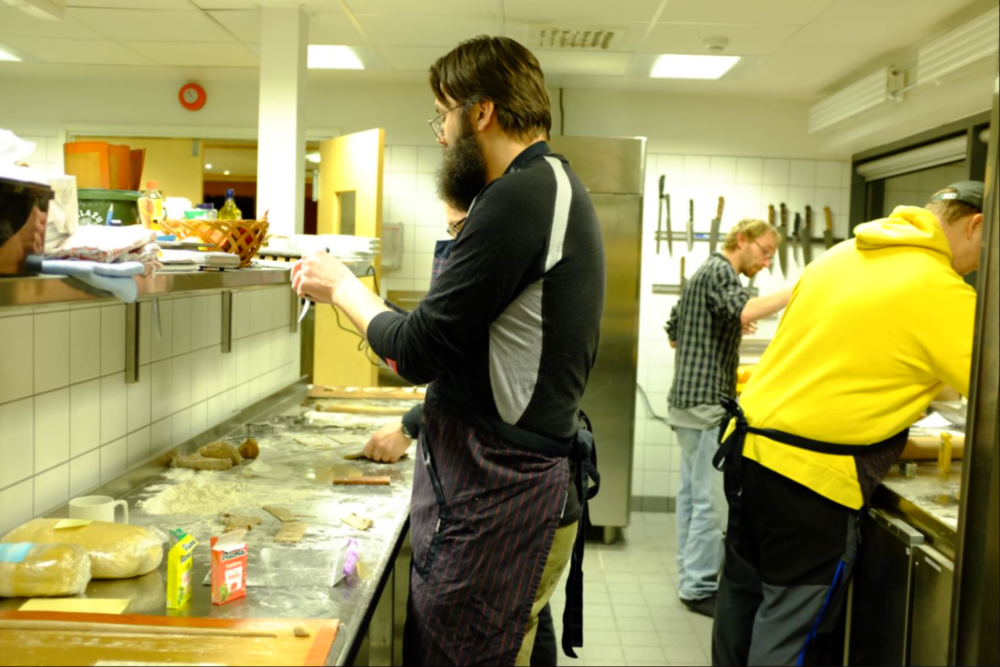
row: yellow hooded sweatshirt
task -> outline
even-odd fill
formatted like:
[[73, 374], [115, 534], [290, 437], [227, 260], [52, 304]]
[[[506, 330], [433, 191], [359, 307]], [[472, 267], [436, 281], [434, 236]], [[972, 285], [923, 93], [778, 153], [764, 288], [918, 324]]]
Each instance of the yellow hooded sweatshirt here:
[[[880, 442], [912, 425], [946, 383], [968, 396], [971, 365], [976, 294], [951, 267], [951, 250], [936, 215], [920, 207], [897, 207], [890, 217], [857, 226], [855, 239], [838, 244], [809, 265], [798, 282], [774, 337], [739, 401], [751, 426], [778, 430], [824, 442], [863, 446]], [[846, 507], [858, 509], [868, 500], [863, 497], [855, 457], [814, 453], [748, 433], [744, 456]]]

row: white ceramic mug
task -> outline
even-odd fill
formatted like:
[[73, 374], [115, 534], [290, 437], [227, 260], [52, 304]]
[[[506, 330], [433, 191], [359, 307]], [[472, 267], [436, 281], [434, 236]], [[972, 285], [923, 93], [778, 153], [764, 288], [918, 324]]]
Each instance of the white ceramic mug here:
[[70, 518], [96, 521], [115, 522], [115, 509], [119, 506], [123, 509], [124, 523], [129, 523], [127, 502], [123, 500], [117, 500], [108, 496], [85, 496], [74, 499], [69, 502], [69, 510]]

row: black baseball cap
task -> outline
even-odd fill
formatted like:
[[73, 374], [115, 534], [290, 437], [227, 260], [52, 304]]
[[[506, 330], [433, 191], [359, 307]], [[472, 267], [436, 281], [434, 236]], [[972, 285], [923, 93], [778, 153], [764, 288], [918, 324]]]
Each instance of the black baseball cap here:
[[960, 201], [981, 211], [983, 211], [984, 183], [980, 181], [961, 181], [948, 186], [947, 189], [955, 191], [953, 192], [943, 192], [932, 197], [931, 202], [945, 200]]

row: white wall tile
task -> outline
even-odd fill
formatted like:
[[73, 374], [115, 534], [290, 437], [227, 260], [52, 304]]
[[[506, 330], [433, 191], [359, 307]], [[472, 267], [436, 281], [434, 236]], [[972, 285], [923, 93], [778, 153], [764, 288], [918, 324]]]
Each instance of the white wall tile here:
[[140, 382], [127, 385], [127, 408], [128, 412], [127, 423], [127, 431], [131, 433], [149, 425], [151, 421], [151, 391], [152, 385], [151, 366], [141, 367]]
[[172, 425], [172, 442], [173, 446], [179, 445], [187, 440], [191, 437], [191, 420], [190, 409], [186, 409], [174, 414], [171, 421]]
[[236, 355], [236, 384], [243, 384], [250, 378], [250, 361], [251, 345], [249, 339], [242, 339], [233, 343], [234, 348], [232, 354]]
[[233, 412], [239, 409], [236, 404], [237, 402], [238, 389], [234, 388], [223, 394], [210, 398], [207, 403], [208, 429], [229, 418]]
[[389, 167], [389, 172], [416, 172], [418, 164], [418, 151], [417, 147], [394, 145], [390, 154]]
[[227, 390], [236, 386], [238, 374], [237, 370], [238, 352], [238, 341], [233, 341], [233, 347], [229, 354], [221, 354], [221, 347], [219, 353], [220, 353], [222, 362], [222, 375], [223, 379], [222, 390]]
[[428, 174], [436, 173], [442, 161], [443, 157], [442, 148], [438, 147], [419, 147], [417, 157], [417, 172]]
[[234, 313], [237, 317], [236, 331], [239, 338], [243, 338], [250, 335], [252, 330], [252, 314], [251, 293], [242, 291], [233, 296], [234, 306], [238, 308], [238, 312]]
[[710, 182], [714, 185], [719, 185], [732, 184], [736, 182], [737, 166], [737, 159], [732, 157], [717, 157], [713, 156], [710, 160]]
[[260, 290], [251, 290], [249, 293], [250, 315], [250, 327], [248, 331], [248, 335], [254, 335], [263, 330], [264, 326], [263, 304], [264, 302], [264, 291]]
[[390, 193], [393, 198], [412, 199], [416, 198], [416, 174], [414, 170], [413, 172], [397, 172], [389, 173], [385, 178], [385, 185], [386, 191]]
[[236, 404], [235, 409], [237, 412], [246, 408], [250, 403], [250, 394], [249, 383], [243, 383], [236, 387]]
[[669, 472], [663, 471], [654, 471], [646, 470], [643, 474], [643, 496], [650, 497], [668, 497], [672, 495], [668, 490]]
[[33, 488], [34, 480], [30, 479], [17, 485], [0, 491], [0, 535], [5, 534], [14, 528], [30, 520], [34, 516], [33, 505]]
[[207, 341], [209, 345], [217, 345], [221, 344], [221, 332], [222, 328], [221, 313], [222, 296], [218, 293], [207, 296], [207, 309], [206, 313], [207, 321]]
[[35, 315], [34, 330], [34, 393], [41, 393], [68, 386], [70, 374], [69, 331], [70, 318], [68, 310], [60, 312]]
[[151, 454], [151, 430], [148, 426], [136, 432], [129, 435], [127, 439], [127, 464], [129, 468], [133, 468], [147, 460]]
[[151, 451], [155, 454], [168, 450], [173, 446], [172, 441], [172, 418], [167, 418], [153, 424], [151, 428]]
[[173, 410], [173, 359], [167, 359], [151, 364], [151, 421], [158, 421], [172, 414]]
[[703, 184], [710, 182], [710, 158], [706, 156], [684, 156], [683, 161], [683, 179], [685, 184]]
[[127, 452], [127, 442], [126, 438], [122, 438], [111, 443], [102, 446], [100, 450], [101, 458], [101, 483], [105, 484], [113, 480], [127, 472], [128, 467]]
[[120, 305], [102, 307], [101, 312], [102, 321], [101, 326], [101, 375], [103, 376], [124, 371], [125, 367], [125, 305]]
[[196, 403], [206, 400], [208, 396], [208, 392], [209, 374], [211, 370], [208, 359], [213, 352], [211, 349], [203, 349], [192, 353], [193, 361], [191, 372], [191, 402]]
[[646, 448], [645, 469], [653, 471], [661, 471], [665, 472], [670, 470], [670, 453], [671, 449], [668, 447], [657, 447], [654, 446]]
[[192, 300], [189, 296], [173, 300], [173, 327], [172, 352], [175, 357], [189, 352], [192, 348], [192, 317], [191, 304]]
[[763, 185], [788, 185], [790, 176], [790, 165], [789, 160], [781, 159], [765, 159], [764, 164], [764, 176]]
[[171, 394], [172, 398], [172, 404], [171, 413], [175, 413], [181, 410], [187, 409], [191, 403], [191, 379], [192, 357], [191, 353], [179, 356], [175, 356], [172, 361], [173, 365], [172, 390]]
[[34, 356], [33, 315], [0, 318], [0, 340], [11, 349], [17, 349], [18, 353], [5, 355], [3, 370], [0, 374], [0, 404], [27, 397], [32, 395], [34, 384]]
[[190, 410], [191, 412], [191, 423], [190, 425], [191, 437], [195, 437], [208, 429], [208, 403], [206, 401], [193, 405]]
[[[173, 302], [168, 299], [153, 299], [149, 323], [151, 334], [151, 360], [155, 362], [170, 358], [173, 354], [172, 340], [173, 336]], [[160, 323], [157, 327], [157, 318]]]
[[95, 450], [70, 461], [70, 497], [74, 498], [84, 494], [100, 485], [100, 467], [101, 459], [99, 450]]
[[34, 470], [36, 474], [68, 461], [70, 448], [69, 426], [70, 422], [69, 397], [69, 388], [64, 388], [50, 393], [35, 395], [34, 400]]
[[191, 299], [191, 344], [193, 350], [199, 350], [205, 348], [210, 344], [208, 338], [208, 320], [209, 296], [196, 296]]
[[81, 310], [72, 310], [69, 314], [70, 326], [69, 347], [70, 369], [70, 382], [74, 384], [99, 377], [101, 369], [100, 355], [102, 346], [101, 339], [101, 309], [96, 308]]
[[46, 513], [68, 501], [69, 497], [69, 462], [36, 476], [34, 487], [34, 511], [36, 515]]
[[140, 366], [149, 364], [152, 360], [152, 329], [151, 325], [152, 309], [150, 302], [143, 302], [139, 304], [139, 362]]
[[0, 468], [0, 488], [4, 488], [30, 477], [34, 471], [34, 402], [32, 398], [0, 405]]
[[816, 162], [811, 160], [792, 160], [790, 163], [790, 173], [789, 184], [793, 186], [811, 187], [815, 187], [816, 183]]
[[[672, 434], [669, 426], [661, 421], [655, 419], [647, 421], [646, 431], [644, 441], [646, 445], [667, 447], [672, 441]], [[667, 412], [664, 408], [661, 414]], [[654, 408], [658, 404], [654, 402]]]
[[842, 162], [828, 161], [822, 161], [817, 163], [815, 186], [820, 187], [841, 188], [841, 180]]
[[91, 381], [75, 385], [70, 388], [70, 456], [75, 457], [95, 449], [101, 445], [101, 382], [98, 378]]
[[127, 392], [124, 380], [124, 372], [101, 378], [101, 443], [105, 444], [123, 437], [127, 432]]
[[443, 204], [439, 201], [433, 200], [424, 200], [417, 202], [417, 215], [416, 220], [417, 226], [427, 226], [439, 228], [445, 222], [446, 218]]
[[754, 185], [761, 185], [763, 182], [764, 163], [763, 159], [757, 158], [737, 158], [737, 168], [736, 181], [739, 184]]

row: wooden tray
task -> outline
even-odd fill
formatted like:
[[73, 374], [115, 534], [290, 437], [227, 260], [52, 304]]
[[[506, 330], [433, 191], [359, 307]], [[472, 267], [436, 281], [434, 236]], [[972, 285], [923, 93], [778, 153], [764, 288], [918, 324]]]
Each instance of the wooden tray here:
[[[99, 661], [134, 665], [140, 663], [162, 664], [169, 663], [247, 665], [324, 665], [338, 630], [338, 620], [242, 619], [178, 618], [137, 615], [117, 616], [39, 612], [0, 612], [0, 653], [4, 665], [93, 665]], [[293, 633], [296, 627], [307, 628], [310, 637], [298, 637]]]
[[423, 401], [426, 395], [426, 387], [403, 388], [399, 387], [350, 387], [313, 385], [309, 394], [309, 398], [336, 398], [359, 399], [394, 399]]

